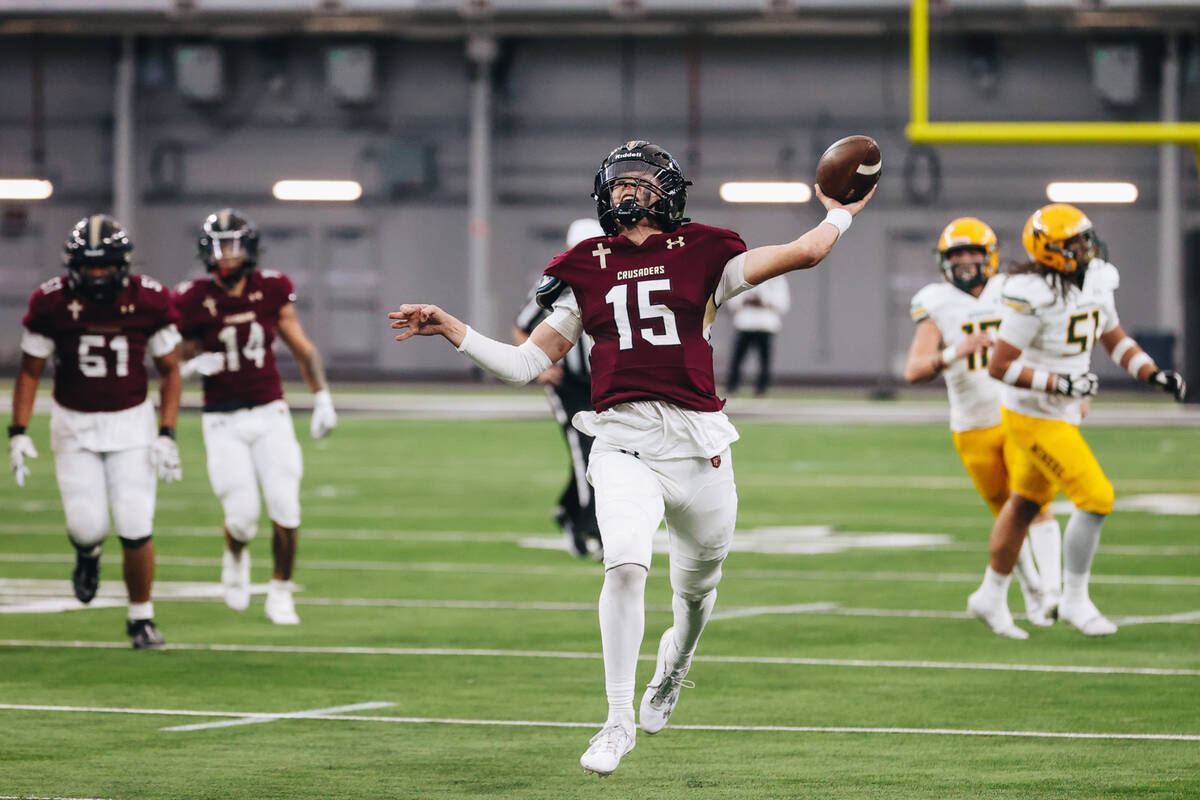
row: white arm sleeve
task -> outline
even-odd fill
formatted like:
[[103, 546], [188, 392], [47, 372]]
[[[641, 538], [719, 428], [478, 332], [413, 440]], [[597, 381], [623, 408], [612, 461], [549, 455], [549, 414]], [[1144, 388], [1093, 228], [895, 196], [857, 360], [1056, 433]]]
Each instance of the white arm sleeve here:
[[544, 321], [549, 324], [565, 338], [573, 344], [578, 342], [583, 332], [581, 314], [578, 303], [570, 287], [564, 289], [554, 303], [552, 310]]
[[714, 303], [718, 308], [734, 297], [752, 288], [752, 284], [746, 282], [744, 275], [744, 266], [747, 253], [743, 252], [732, 258], [726, 264], [719, 284], [714, 294]]
[[468, 326], [466, 335], [461, 345], [457, 349], [480, 367], [505, 382], [514, 385], [522, 385], [534, 379], [552, 364], [550, 357], [530, 339], [519, 346], [505, 344], [484, 336]]
[[182, 338], [175, 325], [171, 323], [158, 330], [147, 340], [147, 349], [151, 356], [157, 358], [163, 357], [173, 351], [182, 340]]
[[21, 350], [26, 354], [35, 358], [48, 359], [55, 353], [55, 343], [53, 339], [24, 328], [21, 343]]

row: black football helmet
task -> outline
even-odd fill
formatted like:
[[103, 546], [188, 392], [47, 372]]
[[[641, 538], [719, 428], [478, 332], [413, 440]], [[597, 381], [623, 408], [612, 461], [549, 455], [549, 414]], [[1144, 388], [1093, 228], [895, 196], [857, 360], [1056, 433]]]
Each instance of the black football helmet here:
[[[203, 222], [201, 235], [198, 240], [198, 256], [206, 266], [207, 271], [214, 274], [214, 278], [224, 285], [233, 286], [256, 265], [258, 257], [259, 234], [256, 226], [243, 213], [231, 208], [225, 208], [209, 215]], [[240, 266], [227, 272], [222, 272], [219, 263], [219, 258], [242, 256], [243, 260]]]
[[[632, 226], [643, 218], [649, 218], [665, 232], [671, 232], [689, 220], [683, 216], [687, 198], [686, 187], [692, 184], [684, 176], [678, 162], [663, 148], [643, 140], [632, 140], [613, 150], [604, 160], [595, 176], [592, 197], [596, 202], [598, 219], [606, 234], [617, 235], [620, 225]], [[617, 180], [636, 180], [639, 188], [646, 188], [654, 199], [648, 206], [638, 204], [636, 200], [628, 198], [615, 207], [612, 202], [612, 189]]]
[[[96, 214], [81, 219], [73, 228], [64, 245], [63, 258], [68, 274], [68, 286], [77, 293], [98, 303], [107, 304], [114, 302], [118, 292], [127, 281], [130, 268], [132, 244], [120, 223], [112, 217], [104, 214]], [[112, 266], [116, 268], [96, 279], [84, 273], [84, 268]]]

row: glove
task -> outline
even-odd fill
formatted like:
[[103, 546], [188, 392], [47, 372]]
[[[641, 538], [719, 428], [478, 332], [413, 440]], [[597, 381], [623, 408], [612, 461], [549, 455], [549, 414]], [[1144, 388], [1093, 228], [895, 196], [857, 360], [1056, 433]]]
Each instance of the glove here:
[[1052, 393], [1072, 397], [1082, 398], [1096, 395], [1098, 388], [1098, 378], [1093, 372], [1074, 375], [1055, 375], [1052, 385]]
[[313, 439], [318, 440], [329, 434], [337, 426], [337, 416], [333, 406], [331, 395], [328, 389], [323, 389], [313, 394], [313, 407], [310, 425], [310, 432]]
[[150, 455], [152, 465], [156, 468], [158, 477], [166, 483], [182, 480], [182, 469], [177, 444], [170, 436], [159, 435], [151, 446]]
[[186, 378], [196, 374], [207, 376], [215, 375], [225, 370], [225, 354], [220, 352], [204, 352], [184, 362], [181, 366], [180, 371], [181, 377]]
[[1183, 402], [1186, 396], [1187, 387], [1184, 378], [1177, 372], [1170, 370], [1158, 370], [1151, 374], [1149, 381], [1152, 385], [1156, 385], [1165, 392], [1173, 394], [1176, 401]]
[[26, 477], [30, 474], [30, 470], [25, 464], [25, 458], [36, 458], [38, 454], [30, 437], [26, 434], [17, 434], [9, 438], [10, 450], [10, 467], [17, 485], [23, 488]]

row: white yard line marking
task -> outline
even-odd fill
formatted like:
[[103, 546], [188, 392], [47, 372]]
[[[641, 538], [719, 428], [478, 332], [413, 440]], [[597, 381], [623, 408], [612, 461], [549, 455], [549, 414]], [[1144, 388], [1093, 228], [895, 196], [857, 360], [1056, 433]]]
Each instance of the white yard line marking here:
[[226, 719], [222, 721], [160, 728], [161, 731], [184, 732], [271, 722], [286, 718], [290, 719], [319, 717], [347, 712], [365, 710], [371, 710], [394, 706], [392, 702], [368, 702], [299, 712], [292, 712], [286, 715], [274, 714], [246, 718]]
[[[1200, 677], [1200, 669], [1070, 665], [1049, 665], [1006, 663], [846, 659], [829, 659], [790, 657], [698, 655], [693, 660], [700, 662], [802, 666], [1003, 671], [1077, 674]], [[324, 655], [424, 656], [526, 658], [582, 660], [600, 660], [601, 654], [596, 652], [440, 648], [398, 648], [273, 645], [170, 643], [163, 649], [182, 651], [270, 653]], [[129, 650], [129, 642], [21, 640], [0, 640], [0, 647], [111, 649]], [[655, 654], [643, 654], [638, 657], [643, 661], [655, 661]]]
[[[232, 717], [241, 720], [268, 717], [280, 719], [305, 719], [331, 721], [377, 722], [399, 724], [435, 724], [498, 727], [594, 728], [600, 725], [596, 722], [570, 722], [527, 720], [497, 720], [418, 717], [396, 717], [340, 714], [315, 714], [304, 712], [277, 715], [251, 712], [224, 712], [177, 710], [7, 704], [0, 704], [0, 710], [163, 715]], [[761, 725], [697, 725], [672, 725], [677, 730], [735, 732], [890, 734], [1040, 738], [1172, 741], [1200, 742], [1200, 734], [1185, 734], [987, 730], [939, 728], [817, 726]]]
[[763, 615], [812, 613], [831, 612], [837, 608], [837, 603], [828, 602], [824, 603], [814, 603], [779, 606], [733, 607], [711, 615], [711, 619], [731, 619]]
[[14, 796], [0, 795], [0, 800], [112, 800], [107, 798], [76, 798], [54, 797], [28, 796]]

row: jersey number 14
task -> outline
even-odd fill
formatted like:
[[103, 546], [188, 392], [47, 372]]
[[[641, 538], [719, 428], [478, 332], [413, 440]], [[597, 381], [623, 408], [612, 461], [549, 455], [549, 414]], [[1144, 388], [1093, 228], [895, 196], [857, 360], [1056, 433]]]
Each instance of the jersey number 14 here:
[[226, 371], [237, 372], [241, 367], [241, 356], [259, 368], [263, 366], [265, 355], [265, 335], [264, 330], [258, 322], [252, 322], [249, 327], [249, 332], [246, 343], [239, 351], [238, 342], [238, 332], [236, 327], [232, 325], [225, 326], [218, 334], [218, 339], [226, 346]]

